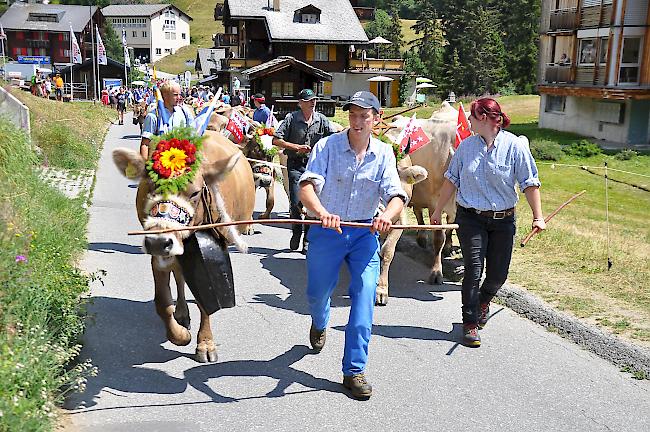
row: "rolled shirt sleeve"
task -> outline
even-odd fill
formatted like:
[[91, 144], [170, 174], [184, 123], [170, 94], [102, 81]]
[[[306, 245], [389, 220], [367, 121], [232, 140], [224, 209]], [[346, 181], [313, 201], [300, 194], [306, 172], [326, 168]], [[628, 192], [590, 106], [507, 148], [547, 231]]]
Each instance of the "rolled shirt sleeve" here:
[[314, 186], [316, 193], [321, 194], [325, 182], [325, 178], [327, 174], [327, 168], [328, 164], [329, 152], [327, 144], [327, 140], [324, 138], [319, 140], [312, 150], [305, 172], [302, 175], [299, 180], [299, 184], [306, 182], [311, 182]]
[[279, 139], [286, 140], [286, 136], [291, 124], [292, 119], [292, 115], [293, 114], [289, 113], [285, 116], [285, 118], [275, 131], [274, 136]]
[[391, 150], [386, 155], [385, 167], [380, 183], [381, 198], [387, 205], [391, 199], [395, 197], [400, 197], [406, 205], [409, 200], [408, 196], [402, 187], [397, 170], [395, 157]]
[[538, 187], [542, 186], [538, 176], [538, 170], [534, 159], [528, 147], [523, 144], [518, 142], [516, 146], [517, 150], [515, 154], [515, 175], [521, 191], [523, 191], [527, 188], [533, 186]]
[[457, 189], [460, 188], [460, 175], [462, 166], [460, 154], [461, 147], [459, 147], [452, 157], [450, 164], [448, 168], [444, 174], [444, 177], [448, 179]]
[[154, 112], [147, 114], [144, 120], [142, 133], [141, 134], [142, 138], [152, 139], [156, 135], [157, 129], [157, 118]]

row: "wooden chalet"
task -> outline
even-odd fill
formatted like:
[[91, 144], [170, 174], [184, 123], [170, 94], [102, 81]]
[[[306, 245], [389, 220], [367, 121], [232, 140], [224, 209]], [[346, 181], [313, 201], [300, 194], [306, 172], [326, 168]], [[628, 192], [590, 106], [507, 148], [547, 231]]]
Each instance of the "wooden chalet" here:
[[[319, 77], [320, 71], [330, 75], [331, 79], [313, 80], [305, 76], [321, 99], [346, 100], [356, 91], [363, 90], [378, 91], [376, 83], [368, 82], [369, 78], [379, 75], [389, 76], [395, 80], [383, 86], [389, 97], [383, 97], [387, 106], [396, 105], [400, 77], [404, 74], [402, 59], [362, 59], [361, 51], [367, 46], [368, 39], [350, 0], [226, 0], [218, 3], [215, 9], [215, 18], [223, 20], [225, 32], [214, 36], [215, 48], [226, 48], [228, 52], [214, 80], [215, 84], [229, 86], [236, 75], [244, 87], [250, 87], [249, 78], [244, 72], [264, 63], [283, 57], [290, 57], [311, 67], [312, 77]], [[272, 89], [267, 89], [266, 98], [276, 99]], [[294, 82], [292, 78], [285, 81], [276, 81], [276, 91], [280, 82]], [[282, 74], [275, 73], [276, 77], [282, 78]], [[302, 89], [295, 86], [295, 93]], [[279, 64], [287, 65], [287, 59]]]
[[611, 142], [629, 145], [645, 145], [650, 144], [650, 12], [647, 0], [542, 0], [542, 7], [538, 87], [541, 98], [539, 127], [573, 132]]

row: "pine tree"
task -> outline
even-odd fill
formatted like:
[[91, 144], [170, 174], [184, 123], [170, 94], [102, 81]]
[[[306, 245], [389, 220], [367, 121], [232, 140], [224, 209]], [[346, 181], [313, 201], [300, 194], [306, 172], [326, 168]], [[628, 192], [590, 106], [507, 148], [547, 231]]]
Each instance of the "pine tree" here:
[[469, 33], [475, 40], [476, 46], [476, 54], [473, 62], [475, 65], [474, 83], [473, 87], [476, 94], [495, 94], [505, 83], [508, 77], [508, 73], [505, 66], [505, 48], [501, 38], [500, 25], [497, 12], [488, 10], [480, 6], [475, 13]]
[[[391, 22], [391, 18], [385, 11], [381, 9], [377, 9], [375, 15], [375, 20], [369, 23], [365, 28], [366, 34], [370, 40], [376, 37], [380, 36], [384, 38], [389, 39]], [[369, 51], [369, 57], [377, 57], [377, 51], [372, 50], [371, 54]]]
[[108, 57], [119, 62], [124, 62], [124, 56], [123, 47], [121, 42], [116, 33], [110, 24], [105, 23], [103, 27], [103, 32], [104, 34], [102, 38], [105, 46]]
[[402, 32], [401, 23], [399, 12], [400, 0], [391, 0], [389, 6], [389, 11], [391, 18], [391, 23], [389, 29], [389, 34], [387, 38], [393, 43], [386, 48], [386, 56], [389, 58], [401, 58], [401, 48], [404, 44]]
[[437, 14], [433, 2], [429, 0], [419, 0], [417, 4], [418, 8], [418, 17], [416, 23], [411, 27], [419, 37], [413, 41], [425, 69], [425, 74], [432, 79], [436, 80], [439, 75], [439, 65], [441, 61], [442, 46], [444, 41]]

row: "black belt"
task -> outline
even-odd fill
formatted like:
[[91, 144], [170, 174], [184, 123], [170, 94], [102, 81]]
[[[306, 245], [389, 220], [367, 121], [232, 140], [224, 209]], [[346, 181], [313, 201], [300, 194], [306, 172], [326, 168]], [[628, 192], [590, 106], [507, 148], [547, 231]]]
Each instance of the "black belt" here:
[[458, 204], [458, 208], [468, 212], [498, 220], [515, 214], [515, 208], [506, 209], [501, 211], [490, 211], [492, 210], [484, 211], [472, 208], [466, 208], [459, 205]]

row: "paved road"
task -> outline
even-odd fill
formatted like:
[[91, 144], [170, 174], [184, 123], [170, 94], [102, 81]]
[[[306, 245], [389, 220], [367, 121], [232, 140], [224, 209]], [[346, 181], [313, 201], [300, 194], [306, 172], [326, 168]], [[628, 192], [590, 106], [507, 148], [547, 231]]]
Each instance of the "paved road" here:
[[[78, 431], [127, 431], [376, 430], [464, 430], [473, 429], [545, 431], [650, 430], [650, 381], [636, 381], [614, 366], [504, 308], [494, 307], [495, 314], [482, 334], [483, 347], [471, 350], [457, 343], [461, 335], [459, 286], [450, 284], [435, 288], [424, 284], [428, 269], [400, 255], [394, 261], [391, 276], [393, 297], [386, 308], [377, 308], [367, 375], [376, 392], [369, 401], [355, 401], [342, 391], [340, 365], [349, 301], [342, 286], [336, 290], [326, 348], [316, 356], [307, 348], [310, 321], [305, 298], [305, 263], [302, 255], [288, 250], [289, 231], [285, 228], [256, 225], [258, 233], [248, 238], [250, 254], [232, 253], [238, 307], [215, 313], [212, 324], [219, 346], [219, 363], [200, 365], [191, 359], [195, 346], [177, 347], [165, 341], [163, 328], [154, 311], [152, 278], [148, 258], [140, 251], [138, 238], [125, 236], [128, 230], [139, 228], [133, 207], [135, 186], [118, 174], [110, 159], [111, 150], [119, 146], [138, 148], [135, 126], [112, 126], [107, 138], [97, 176], [89, 229], [89, 249], [82, 266], [88, 271], [107, 270], [103, 283], [92, 286], [94, 320], [87, 330], [83, 355], [92, 358], [101, 373], [90, 381], [86, 392], [69, 401], [71, 424]], [[286, 196], [279, 192], [278, 216], [286, 216]], [[190, 303], [194, 333], [198, 322], [196, 306]], [[263, 210], [262, 198], [259, 194], [257, 210]]]

